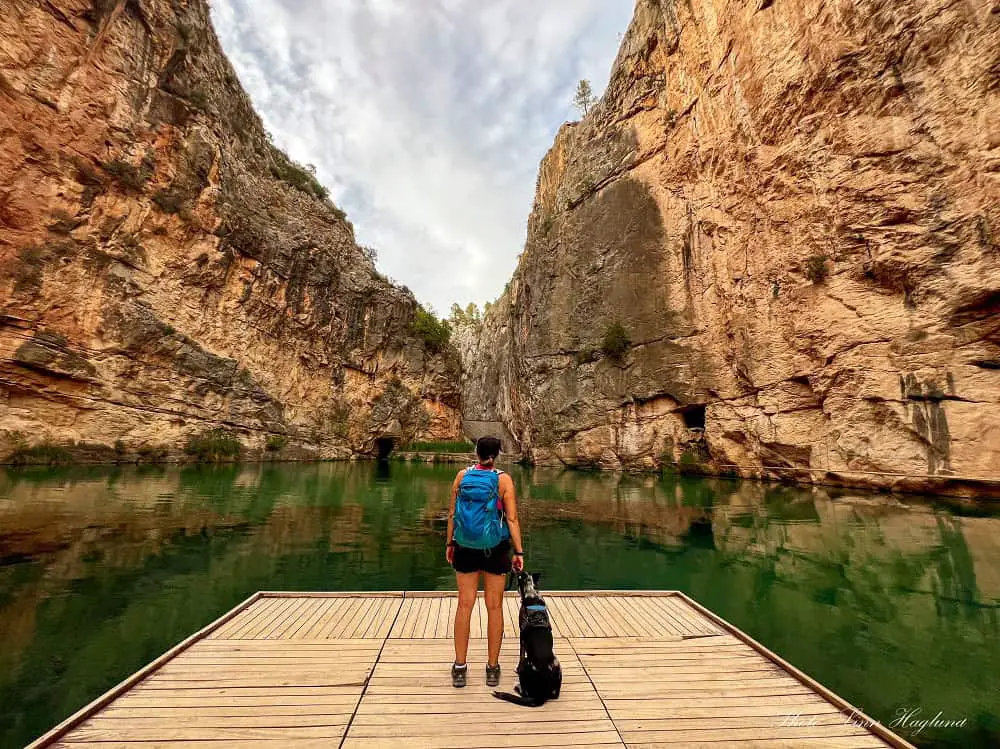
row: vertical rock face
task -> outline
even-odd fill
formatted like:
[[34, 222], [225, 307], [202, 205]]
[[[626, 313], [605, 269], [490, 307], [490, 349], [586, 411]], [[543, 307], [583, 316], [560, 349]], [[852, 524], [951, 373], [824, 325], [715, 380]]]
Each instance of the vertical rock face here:
[[508, 291], [487, 317], [480, 337], [465, 348], [465, 419], [504, 424], [525, 451], [543, 463], [694, 470], [914, 488], [940, 488], [958, 478], [999, 478], [1000, 455], [1000, 4], [912, 0], [782, 0], [778, 2], [639, 0], [603, 100], [580, 123], [563, 127], [540, 169], [527, 246]]
[[411, 294], [382, 278], [354, 239], [353, 228], [311, 175], [274, 148], [216, 41], [205, 0], [0, 0], [0, 443], [0, 458], [19, 443], [80, 441], [105, 452], [119, 439], [118, 452], [163, 445], [173, 449], [193, 435], [218, 427], [237, 432], [246, 447], [262, 449], [268, 436], [290, 453], [328, 457], [366, 449], [378, 436], [452, 436], [458, 432], [457, 356], [435, 351], [411, 331], [416, 302]]

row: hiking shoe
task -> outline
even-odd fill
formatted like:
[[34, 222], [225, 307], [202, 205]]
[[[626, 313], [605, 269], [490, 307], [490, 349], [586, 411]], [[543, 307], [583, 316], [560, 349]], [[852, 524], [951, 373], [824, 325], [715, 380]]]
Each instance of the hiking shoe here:
[[467, 664], [462, 665], [452, 664], [451, 672], [453, 687], [458, 688], [465, 687], [467, 678]]
[[501, 673], [501, 668], [499, 664], [494, 666], [486, 665], [486, 685], [490, 687], [495, 687], [499, 685]]

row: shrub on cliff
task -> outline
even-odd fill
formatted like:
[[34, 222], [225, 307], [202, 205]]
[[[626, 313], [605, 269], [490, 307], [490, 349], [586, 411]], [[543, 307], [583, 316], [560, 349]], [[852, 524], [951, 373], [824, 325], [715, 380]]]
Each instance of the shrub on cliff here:
[[49, 441], [44, 441], [33, 446], [19, 446], [5, 458], [5, 462], [15, 465], [52, 465], [71, 462], [73, 454], [65, 447]]
[[287, 437], [280, 435], [271, 435], [267, 437], [266, 444], [266, 450], [269, 452], [279, 452], [287, 445]]
[[451, 329], [448, 323], [439, 319], [432, 313], [421, 307], [417, 307], [412, 324], [412, 329], [415, 334], [422, 338], [428, 347], [434, 351], [440, 351], [450, 342]]
[[276, 162], [271, 168], [271, 172], [274, 177], [283, 181], [295, 188], [305, 193], [324, 201], [329, 200], [329, 190], [318, 181], [312, 168], [303, 167], [292, 160], [282, 152], [276, 149]]
[[616, 321], [608, 327], [602, 342], [601, 349], [604, 354], [610, 359], [616, 362], [622, 362], [631, 345], [631, 341], [627, 332], [620, 322]]
[[813, 255], [808, 258], [806, 262], [805, 273], [806, 277], [815, 284], [820, 284], [828, 277], [827, 258], [825, 255]]
[[147, 154], [143, 159], [140, 165], [136, 166], [122, 159], [111, 160], [102, 164], [102, 169], [116, 180], [119, 185], [127, 192], [141, 194], [153, 173], [155, 162], [151, 155]]
[[242, 452], [242, 446], [235, 433], [219, 428], [206, 431], [189, 439], [184, 449], [185, 453], [195, 458], [200, 462], [211, 462], [238, 459]]

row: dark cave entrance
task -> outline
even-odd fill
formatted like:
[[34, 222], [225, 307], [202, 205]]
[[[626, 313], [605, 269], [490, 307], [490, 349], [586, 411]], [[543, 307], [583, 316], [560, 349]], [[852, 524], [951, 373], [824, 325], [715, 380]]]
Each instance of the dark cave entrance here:
[[395, 447], [396, 439], [392, 437], [384, 437], [382, 438], [377, 438], [375, 446], [378, 460], [382, 461], [387, 460]]
[[704, 430], [706, 421], [706, 408], [705, 404], [695, 404], [687, 406], [680, 410], [685, 426], [689, 429], [697, 429]]

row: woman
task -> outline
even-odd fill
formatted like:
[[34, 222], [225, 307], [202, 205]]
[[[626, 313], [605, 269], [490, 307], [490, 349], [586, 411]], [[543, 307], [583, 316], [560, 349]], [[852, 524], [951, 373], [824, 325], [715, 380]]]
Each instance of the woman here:
[[476, 444], [478, 464], [458, 473], [452, 486], [450, 511], [448, 521], [446, 558], [456, 571], [458, 594], [458, 607], [454, 623], [455, 643], [455, 661], [451, 669], [453, 686], [465, 687], [467, 674], [467, 655], [472, 611], [476, 603], [480, 573], [484, 576], [484, 595], [488, 616], [488, 662], [486, 668], [486, 685], [498, 686], [500, 678], [499, 657], [503, 633], [503, 595], [506, 584], [506, 576], [512, 569], [519, 572], [523, 569], [523, 548], [518, 520], [514, 486], [510, 477], [494, 467], [502, 443], [495, 437], [482, 437]]

